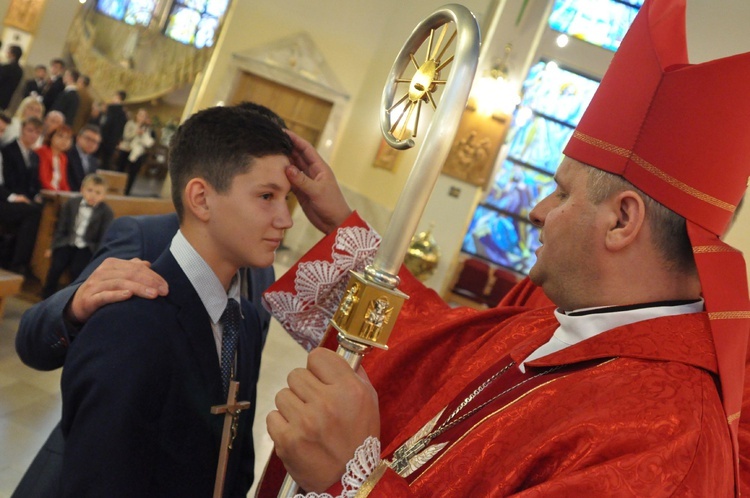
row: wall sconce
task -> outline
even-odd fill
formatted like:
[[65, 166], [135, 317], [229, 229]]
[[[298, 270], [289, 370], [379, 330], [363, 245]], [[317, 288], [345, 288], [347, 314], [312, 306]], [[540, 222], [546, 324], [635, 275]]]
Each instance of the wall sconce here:
[[475, 81], [471, 94], [473, 106], [480, 115], [491, 116], [498, 114], [510, 116], [520, 101], [520, 97], [516, 88], [509, 80], [509, 72], [507, 61], [512, 48], [512, 44], [506, 44], [503, 58], [498, 60]]

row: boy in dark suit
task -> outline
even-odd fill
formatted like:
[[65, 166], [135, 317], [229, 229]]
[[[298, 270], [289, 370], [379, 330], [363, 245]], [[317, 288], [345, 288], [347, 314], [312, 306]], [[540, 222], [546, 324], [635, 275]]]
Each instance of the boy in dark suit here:
[[[211, 414], [210, 407], [226, 403], [229, 378], [240, 381], [239, 399], [254, 402], [262, 339], [256, 310], [240, 296], [238, 270], [244, 266], [269, 267], [291, 219], [284, 200], [291, 187], [285, 173], [293, 147], [288, 136], [267, 118], [237, 108], [221, 107], [201, 111], [180, 126], [170, 146], [169, 165], [173, 197], [181, 228], [152, 267], [169, 285], [169, 295], [152, 299], [135, 298], [105, 306], [90, 318], [69, 348], [63, 375], [63, 433], [66, 438], [62, 477], [63, 496], [211, 496], [220, 449], [223, 417]], [[245, 497], [253, 479], [252, 419], [254, 407], [241, 413], [228, 463], [224, 496]], [[236, 333], [239, 307], [245, 317]]]
[[52, 258], [42, 294], [45, 299], [57, 291], [58, 281], [64, 271], [68, 270], [71, 280], [75, 280], [85, 267], [98, 247], [106, 230], [114, 217], [113, 211], [103, 200], [106, 194], [106, 181], [100, 175], [90, 174], [84, 178], [80, 189], [81, 196], [72, 197], [62, 207], [55, 231], [51, 248], [46, 251], [45, 256]]

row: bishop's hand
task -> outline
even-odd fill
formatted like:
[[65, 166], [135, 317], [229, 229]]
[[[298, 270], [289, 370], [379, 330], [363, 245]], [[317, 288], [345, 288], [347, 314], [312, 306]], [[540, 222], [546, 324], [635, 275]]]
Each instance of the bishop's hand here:
[[275, 398], [277, 410], [270, 413], [267, 418], [268, 432], [275, 444], [276, 452], [297, 484], [307, 491], [322, 492], [340, 480], [356, 450], [368, 436], [380, 437], [380, 424], [377, 395], [362, 369], [355, 373], [344, 359], [332, 351], [319, 348], [309, 354], [306, 368], [295, 369], [288, 376], [288, 388], [282, 389]]
[[324, 233], [328, 234], [334, 230], [351, 214], [351, 210], [347, 203], [330, 167], [320, 156], [311, 144], [291, 131], [286, 130], [295, 147], [291, 158], [292, 166], [287, 168], [287, 176], [294, 192], [306, 216], [314, 226]]

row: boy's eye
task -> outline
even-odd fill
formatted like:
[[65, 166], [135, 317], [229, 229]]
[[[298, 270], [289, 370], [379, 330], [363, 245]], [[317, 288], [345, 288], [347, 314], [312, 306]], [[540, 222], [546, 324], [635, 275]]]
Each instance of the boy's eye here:
[[273, 198], [273, 194], [269, 193], [266, 193], [261, 195], [261, 198], [265, 200], [270, 200]]

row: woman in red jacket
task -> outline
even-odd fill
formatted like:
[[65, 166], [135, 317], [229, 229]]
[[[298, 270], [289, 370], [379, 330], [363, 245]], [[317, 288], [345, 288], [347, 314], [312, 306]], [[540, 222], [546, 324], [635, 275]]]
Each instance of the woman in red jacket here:
[[72, 131], [70, 127], [66, 125], [61, 125], [51, 132], [49, 136], [45, 139], [44, 144], [36, 150], [39, 157], [39, 178], [42, 189], [61, 191], [71, 191], [67, 179], [67, 156], [65, 152], [71, 147], [72, 141]]

